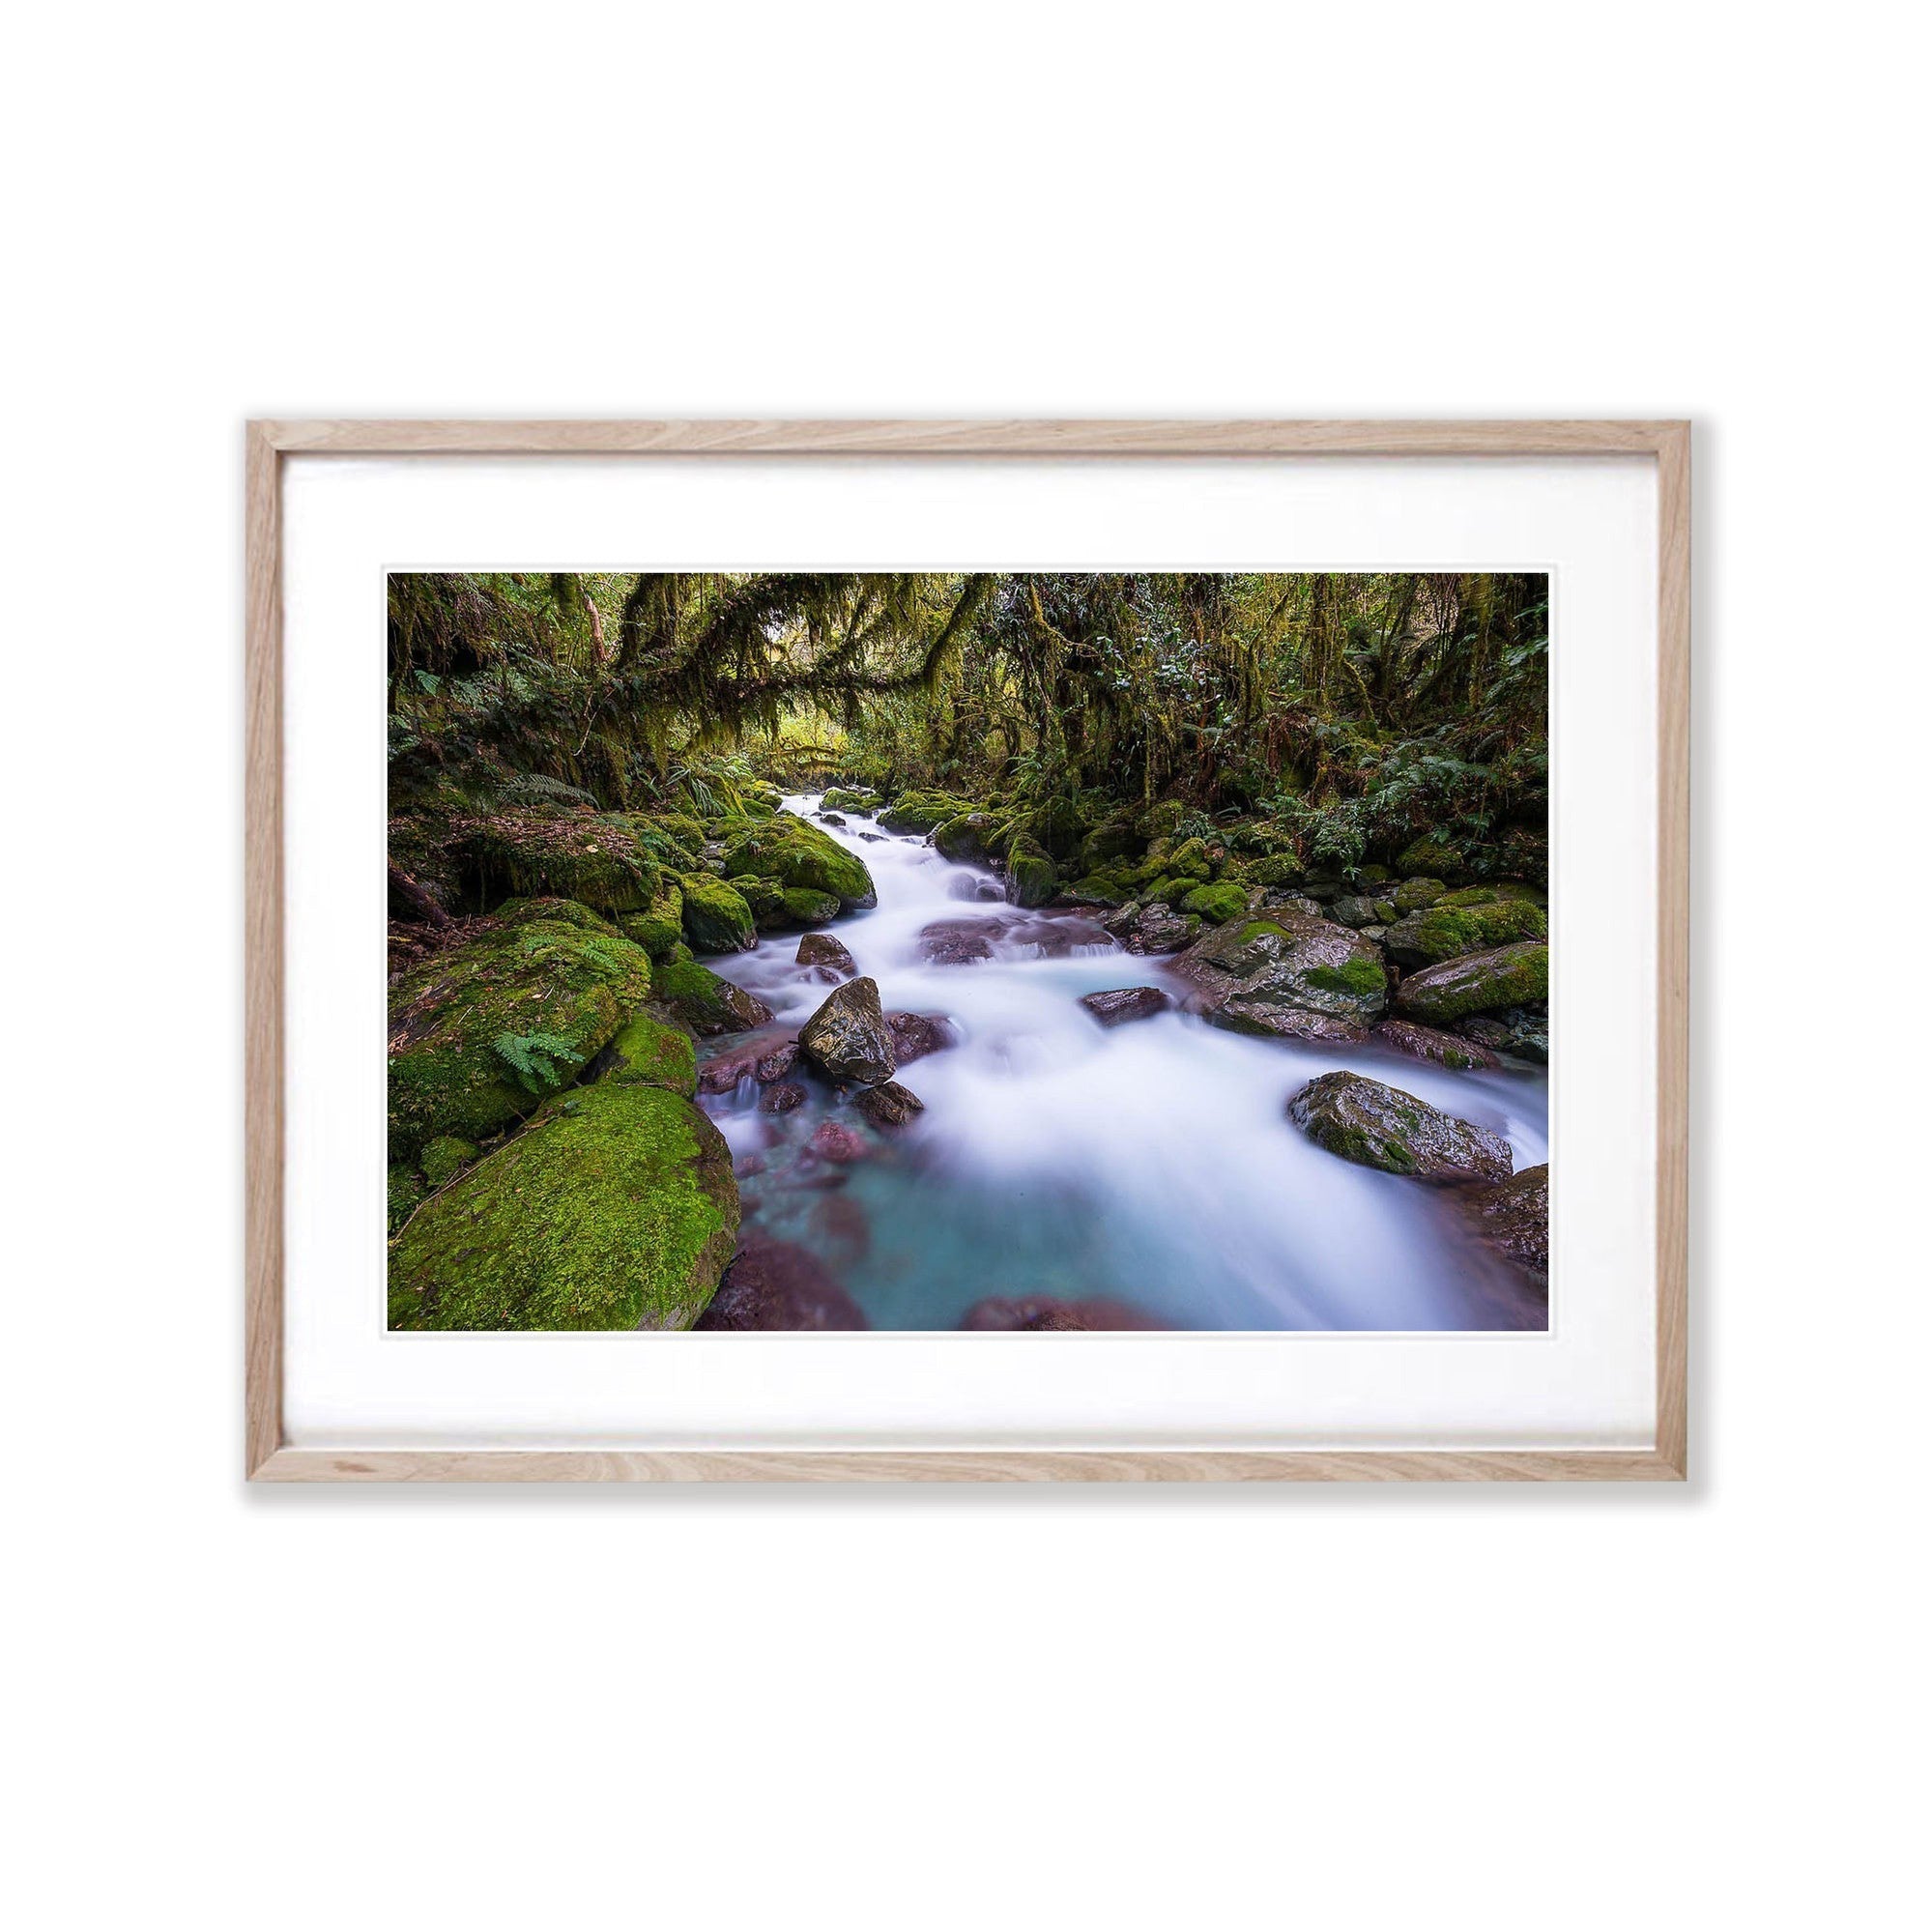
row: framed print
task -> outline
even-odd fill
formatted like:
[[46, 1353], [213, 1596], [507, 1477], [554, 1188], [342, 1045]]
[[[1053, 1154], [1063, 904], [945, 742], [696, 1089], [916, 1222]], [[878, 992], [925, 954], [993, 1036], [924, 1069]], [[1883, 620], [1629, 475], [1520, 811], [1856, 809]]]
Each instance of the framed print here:
[[1689, 433], [1684, 422], [253, 422], [247, 447], [248, 915], [247, 1475], [259, 1481], [906, 1480], [1679, 1480], [1686, 1474]]

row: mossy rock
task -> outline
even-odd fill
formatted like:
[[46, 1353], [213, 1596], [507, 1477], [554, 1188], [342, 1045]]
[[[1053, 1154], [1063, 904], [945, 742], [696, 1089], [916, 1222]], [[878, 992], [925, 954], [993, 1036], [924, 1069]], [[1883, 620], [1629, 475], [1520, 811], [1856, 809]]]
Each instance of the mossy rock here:
[[742, 876], [732, 879], [731, 886], [742, 897], [750, 911], [754, 922], [760, 931], [774, 929], [785, 922], [784, 894], [785, 888], [778, 879], [759, 877]]
[[1247, 909], [1247, 894], [1239, 884], [1231, 880], [1197, 886], [1182, 899], [1179, 909], [1199, 914], [1217, 926], [1244, 915]]
[[389, 1234], [391, 1238], [400, 1231], [410, 1215], [430, 1191], [428, 1184], [414, 1163], [406, 1161], [390, 1165], [388, 1169], [387, 1218]]
[[865, 863], [820, 827], [787, 812], [741, 833], [727, 846], [723, 858], [726, 877], [755, 876], [775, 879], [783, 886], [835, 895], [847, 910], [876, 906], [876, 889]]
[[1080, 848], [1080, 862], [1089, 876], [1105, 872], [1114, 861], [1137, 856], [1145, 843], [1135, 829], [1130, 815], [1111, 815], [1084, 837]]
[[498, 814], [466, 822], [456, 845], [472, 899], [487, 908], [510, 898], [550, 897], [570, 900], [611, 917], [648, 908], [656, 894], [660, 867], [640, 840], [635, 825], [620, 815], [530, 810]]
[[1173, 839], [1181, 823], [1189, 815], [1191, 808], [1182, 800], [1165, 799], [1145, 808], [1139, 815], [1137, 822], [1141, 833], [1147, 840]]
[[983, 863], [994, 855], [989, 840], [995, 830], [992, 816], [982, 811], [975, 811], [947, 820], [935, 828], [932, 834], [933, 846], [951, 861], [964, 863]]
[[744, 896], [735, 887], [707, 874], [685, 874], [680, 881], [682, 894], [681, 926], [689, 944], [699, 953], [718, 954], [747, 950], [757, 943], [753, 912]]
[[908, 833], [929, 834], [943, 822], [978, 809], [974, 801], [944, 793], [907, 791], [900, 793], [888, 807], [878, 815], [878, 822], [883, 829]]
[[1255, 883], [1268, 888], [1284, 889], [1300, 885], [1307, 876], [1306, 869], [1300, 860], [1290, 853], [1277, 853], [1255, 860], [1250, 871], [1250, 876]]
[[771, 1021], [773, 1012], [761, 1000], [694, 961], [668, 960], [657, 966], [655, 982], [657, 1002], [701, 1038], [745, 1030]]
[[1399, 987], [1396, 1004], [1401, 1013], [1437, 1025], [1468, 1016], [1548, 998], [1548, 945], [1526, 941], [1451, 960], [1406, 975]]
[[1024, 908], [1036, 908], [1049, 904], [1057, 890], [1057, 873], [1053, 862], [1043, 851], [1015, 851], [1008, 859], [1007, 897], [1011, 903]]
[[867, 788], [833, 788], [822, 794], [821, 803], [823, 809], [870, 814], [877, 806], [877, 794]]
[[576, 926], [584, 931], [606, 932], [613, 930], [612, 922], [591, 908], [575, 901], [554, 897], [517, 898], [505, 902], [491, 915], [500, 925], [508, 926], [549, 921]]
[[1206, 1015], [1218, 1025], [1292, 1037], [1357, 1039], [1387, 1006], [1388, 984], [1377, 946], [1347, 928], [1321, 918], [1287, 913], [1282, 919], [1232, 919], [1203, 936], [1181, 966], [1195, 985]]
[[594, 1331], [689, 1328], [715, 1291], [735, 1242], [740, 1210], [729, 1148], [715, 1126], [687, 1100], [658, 1085], [604, 1082], [559, 1099], [535, 1124], [469, 1172], [417, 1214], [389, 1255], [389, 1319], [391, 1329]]
[[643, 947], [655, 959], [669, 954], [682, 939], [682, 889], [675, 879], [661, 879], [657, 896], [647, 910], [621, 915], [618, 921], [619, 929], [624, 936]]
[[705, 825], [693, 815], [666, 812], [654, 812], [649, 814], [623, 815], [624, 822], [633, 828], [645, 848], [673, 861], [682, 870], [694, 866], [701, 856], [706, 840]]
[[843, 903], [836, 894], [819, 891], [808, 887], [785, 887], [782, 896], [786, 925], [810, 927], [825, 924], [838, 917], [843, 908]]
[[1446, 1113], [1399, 1088], [1348, 1072], [1333, 1072], [1307, 1082], [1289, 1101], [1288, 1115], [1318, 1146], [1357, 1164], [1439, 1184], [1507, 1181], [1513, 1168], [1509, 1144], [1493, 1132]]
[[1198, 837], [1186, 840], [1171, 851], [1166, 862], [1165, 870], [1172, 875], [1189, 879], [1198, 882], [1209, 879], [1212, 868], [1205, 842]]
[[1425, 834], [1406, 848], [1397, 858], [1396, 869], [1405, 876], [1426, 876], [1448, 881], [1468, 877], [1468, 869], [1461, 851], [1435, 834]]
[[689, 1099], [695, 1096], [697, 1085], [695, 1043], [688, 1029], [647, 1012], [634, 1015], [586, 1069], [585, 1081], [660, 1086]]
[[1128, 905], [1133, 890], [1110, 873], [1096, 873], [1082, 878], [1063, 889], [1061, 897], [1076, 903], [1113, 908]]
[[404, 974], [389, 994], [389, 1126], [391, 1158], [400, 1159], [442, 1134], [480, 1141], [531, 1111], [546, 1095], [568, 1082], [651, 992], [652, 965], [643, 949], [615, 932], [557, 919], [533, 919], [491, 927], [462, 946], [433, 956]]
[[1454, 906], [1442, 903], [1404, 917], [1386, 934], [1384, 943], [1391, 956], [1405, 966], [1427, 966], [1513, 943], [1547, 938], [1547, 916], [1540, 907], [1522, 901], [1500, 901], [1487, 904]]
[[425, 1143], [420, 1152], [419, 1164], [424, 1179], [432, 1189], [443, 1186], [476, 1158], [479, 1150], [474, 1142], [452, 1136], [440, 1136]]

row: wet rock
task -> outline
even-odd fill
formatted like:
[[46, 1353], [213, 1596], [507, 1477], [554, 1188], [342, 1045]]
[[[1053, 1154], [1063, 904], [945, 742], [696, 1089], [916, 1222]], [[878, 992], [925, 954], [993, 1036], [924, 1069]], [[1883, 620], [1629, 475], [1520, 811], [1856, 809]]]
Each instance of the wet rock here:
[[1426, 909], [1443, 898], [1448, 888], [1442, 880], [1426, 878], [1404, 879], [1389, 896], [1399, 914], [1406, 914]]
[[745, 1240], [728, 1267], [717, 1291], [694, 1327], [708, 1331], [800, 1330], [862, 1330], [870, 1324], [852, 1298], [807, 1250], [792, 1242], [756, 1238]]
[[975, 903], [1003, 903], [1004, 893], [997, 880], [966, 873], [956, 873], [948, 882], [947, 892], [950, 899]]
[[836, 896], [848, 911], [877, 905], [875, 885], [863, 861], [815, 824], [789, 813], [782, 813], [733, 837], [724, 853], [724, 868], [728, 877], [756, 875], [778, 879], [783, 886]]
[[1547, 1010], [1541, 1004], [1535, 1007], [1512, 1007], [1471, 1017], [1456, 1023], [1456, 1029], [1475, 1048], [1541, 1064], [1547, 1064], [1549, 1041]]
[[931, 835], [933, 845], [943, 856], [955, 862], [984, 862], [992, 856], [991, 841], [995, 824], [991, 815], [982, 811], [974, 811], [949, 820], [935, 827]]
[[1546, 1280], [1548, 1264], [1548, 1168], [1546, 1164], [1526, 1168], [1495, 1186], [1474, 1187], [1462, 1191], [1454, 1198], [1481, 1239], [1537, 1278]]
[[816, 1011], [799, 1034], [799, 1044], [807, 1057], [831, 1079], [843, 1082], [869, 1084], [890, 1079], [897, 1067], [896, 1048], [881, 1010], [877, 981], [862, 975], [837, 988]]
[[1043, 851], [1017, 849], [1010, 853], [1008, 861], [1007, 895], [1012, 904], [1028, 908], [1044, 906], [1053, 899], [1058, 888], [1058, 876], [1053, 862]]
[[846, 819], [840, 814], [836, 812], [822, 812], [817, 815], [823, 823], [845, 829], [847, 822]]
[[808, 933], [801, 938], [795, 957], [798, 964], [815, 967], [849, 978], [856, 974], [856, 965], [849, 949], [835, 936], [825, 933]]
[[1175, 967], [1196, 989], [1196, 1004], [1214, 1024], [1253, 1034], [1358, 1043], [1386, 1007], [1388, 981], [1375, 944], [1335, 922], [1299, 913], [1284, 913], [1277, 917], [1231, 922], [1211, 932], [1178, 961]]
[[854, 1104], [859, 1111], [876, 1126], [889, 1128], [902, 1126], [924, 1110], [924, 1103], [913, 1093], [896, 1081], [889, 1081], [866, 1089], [857, 1095]]
[[1320, 1147], [1357, 1164], [1439, 1184], [1507, 1180], [1513, 1159], [1508, 1144], [1494, 1133], [1448, 1114], [1399, 1088], [1352, 1073], [1336, 1072], [1308, 1082], [1289, 1102], [1287, 1113]]
[[753, 1178], [764, 1174], [768, 1166], [764, 1154], [754, 1151], [738, 1155], [733, 1163], [734, 1177], [741, 1180]]
[[864, 1136], [852, 1127], [835, 1120], [824, 1120], [815, 1131], [807, 1144], [807, 1151], [822, 1160], [842, 1166], [866, 1159], [873, 1150]]
[[1170, 996], [1159, 988], [1141, 986], [1102, 992], [1081, 996], [1080, 1003], [1105, 1027], [1113, 1027], [1133, 1021], [1149, 1018], [1168, 1008], [1172, 1003]]
[[1340, 923], [1352, 928], [1360, 928], [1373, 923], [1377, 920], [1376, 902], [1370, 898], [1355, 895], [1344, 895], [1335, 900], [1329, 908], [1330, 915]]
[[1197, 914], [1180, 912], [1163, 904], [1137, 905], [1131, 903], [1103, 922], [1107, 932], [1118, 940], [1127, 951], [1138, 956], [1155, 956], [1180, 952], [1193, 943], [1201, 932], [1202, 922]]
[[762, 1112], [775, 1114], [793, 1111], [806, 1101], [807, 1093], [803, 1085], [793, 1081], [778, 1081], [764, 1088], [760, 1097], [759, 1109]]
[[1403, 1015], [1435, 1024], [1548, 998], [1548, 948], [1545, 942], [1522, 942], [1451, 960], [1406, 975], [1398, 990], [1396, 1005]]
[[1011, 1298], [988, 1297], [971, 1305], [958, 1325], [962, 1331], [995, 1332], [1037, 1332], [1056, 1330], [1146, 1331], [1159, 1329], [1162, 1324], [1126, 1303], [1108, 1297], [1069, 1300], [1044, 1295]]
[[945, 920], [932, 923], [921, 932], [917, 944], [918, 957], [928, 964], [952, 966], [972, 964], [993, 958], [992, 936], [995, 928], [985, 921]]
[[744, 1030], [769, 1023], [774, 1017], [770, 1008], [757, 997], [693, 961], [671, 961], [659, 965], [654, 971], [653, 997], [701, 1039]]
[[686, 938], [696, 952], [713, 954], [747, 950], [756, 944], [756, 924], [751, 907], [741, 892], [707, 874], [687, 874], [681, 879], [682, 925]]
[[1469, 906], [1439, 904], [1404, 916], [1388, 933], [1385, 942], [1391, 957], [1406, 967], [1420, 967], [1497, 948], [1508, 943], [1546, 939], [1547, 915], [1540, 906], [1513, 900]]
[[1003, 923], [995, 931], [995, 937], [1011, 944], [1034, 948], [1042, 959], [1062, 959], [1092, 952], [1113, 952], [1115, 943], [1104, 927], [1092, 920], [1072, 914], [1054, 914], [1021, 918]]
[[706, 1060], [699, 1072], [698, 1084], [700, 1092], [714, 1094], [732, 1093], [746, 1078], [764, 1085], [785, 1079], [793, 1070], [798, 1054], [797, 1035], [788, 1032], [776, 1035], [766, 1032], [737, 1043]]
[[956, 1044], [952, 1024], [943, 1016], [895, 1011], [884, 1016], [893, 1040], [898, 1068], [903, 1067], [933, 1053], [944, 1050]]
[[1495, 1068], [1498, 1064], [1496, 1053], [1475, 1041], [1399, 1019], [1383, 1021], [1371, 1031], [1371, 1041], [1410, 1056], [1459, 1071]]

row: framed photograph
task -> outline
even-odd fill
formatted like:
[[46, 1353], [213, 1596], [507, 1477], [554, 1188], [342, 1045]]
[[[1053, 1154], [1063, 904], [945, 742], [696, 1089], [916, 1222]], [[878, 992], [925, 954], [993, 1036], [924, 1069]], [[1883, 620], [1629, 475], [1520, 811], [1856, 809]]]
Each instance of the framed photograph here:
[[261, 1481], [1682, 1480], [1686, 1472], [1689, 431], [1685, 422], [263, 422], [247, 427], [248, 992], [246, 1474]]

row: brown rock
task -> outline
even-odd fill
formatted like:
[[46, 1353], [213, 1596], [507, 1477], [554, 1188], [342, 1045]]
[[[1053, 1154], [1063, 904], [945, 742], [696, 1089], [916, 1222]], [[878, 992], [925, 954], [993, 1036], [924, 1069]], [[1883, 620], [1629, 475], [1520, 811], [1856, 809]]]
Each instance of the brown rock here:
[[1405, 1091], [1349, 1072], [1334, 1072], [1309, 1081], [1289, 1100], [1288, 1115], [1318, 1145], [1356, 1164], [1438, 1184], [1508, 1180], [1513, 1166], [1510, 1146], [1493, 1132], [1448, 1114]]
[[760, 1097], [759, 1108], [762, 1112], [777, 1114], [792, 1111], [804, 1103], [807, 1097], [806, 1089], [798, 1082], [781, 1081], [767, 1086]]
[[924, 1110], [924, 1103], [914, 1094], [894, 1080], [863, 1090], [856, 1097], [854, 1105], [874, 1125], [883, 1128], [902, 1126]]
[[894, 1043], [897, 1064], [901, 1068], [922, 1057], [956, 1044], [951, 1024], [944, 1016], [894, 1011], [884, 1016]]
[[849, 978], [856, 975], [856, 965], [848, 948], [828, 932], [808, 933], [801, 938], [795, 957], [798, 964], [820, 968], [822, 973], [830, 973]]
[[1168, 995], [1158, 988], [1141, 986], [1096, 993], [1081, 996], [1080, 1003], [1105, 1027], [1112, 1027], [1134, 1021], [1152, 1017], [1169, 1007], [1172, 1003]]
[[816, 1130], [807, 1144], [808, 1151], [822, 1160], [844, 1166], [864, 1159], [873, 1151], [862, 1134], [852, 1127], [834, 1120], [824, 1120]]
[[1524, 1169], [1496, 1186], [1466, 1189], [1454, 1197], [1481, 1238], [1535, 1277], [1546, 1280], [1548, 1261], [1548, 1166], [1544, 1164]]
[[895, 1046], [881, 1011], [877, 982], [865, 975], [839, 986], [816, 1011], [797, 1037], [805, 1054], [833, 1081], [869, 1085], [891, 1078], [898, 1066]]
[[870, 1327], [866, 1316], [850, 1295], [806, 1249], [790, 1242], [756, 1238], [745, 1240], [725, 1271], [720, 1286], [693, 1328], [710, 1331], [795, 1330], [861, 1330]]
[[1409, 1021], [1388, 1020], [1373, 1027], [1370, 1037], [1373, 1042], [1408, 1055], [1456, 1070], [1493, 1069], [1500, 1065], [1496, 1054], [1478, 1043]]

